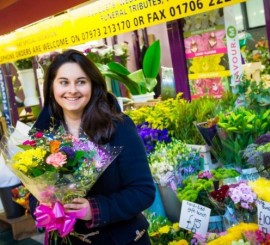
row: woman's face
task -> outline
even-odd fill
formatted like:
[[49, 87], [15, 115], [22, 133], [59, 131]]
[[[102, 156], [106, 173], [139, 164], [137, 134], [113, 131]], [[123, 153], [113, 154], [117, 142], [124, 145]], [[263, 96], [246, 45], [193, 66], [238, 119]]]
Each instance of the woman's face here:
[[55, 99], [62, 108], [65, 116], [69, 115], [82, 116], [85, 107], [89, 101], [91, 97], [91, 82], [85, 73], [77, 63], [70, 62], [62, 65], [58, 70], [55, 78], [53, 82], [53, 91]]

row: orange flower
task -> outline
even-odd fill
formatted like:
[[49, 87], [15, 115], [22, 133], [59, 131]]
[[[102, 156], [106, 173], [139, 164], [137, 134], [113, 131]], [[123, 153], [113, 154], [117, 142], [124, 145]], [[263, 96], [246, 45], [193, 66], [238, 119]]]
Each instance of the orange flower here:
[[50, 149], [51, 153], [56, 153], [60, 150], [59, 149], [61, 142], [57, 140], [53, 140], [51, 141], [50, 142]]

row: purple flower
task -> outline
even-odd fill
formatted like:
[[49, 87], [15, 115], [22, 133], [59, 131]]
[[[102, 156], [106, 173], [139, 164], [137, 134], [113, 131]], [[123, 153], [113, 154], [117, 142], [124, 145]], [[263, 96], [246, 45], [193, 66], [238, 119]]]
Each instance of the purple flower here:
[[67, 146], [64, 146], [60, 148], [60, 151], [63, 151], [68, 157], [69, 158], [74, 158], [75, 154], [74, 148], [73, 150], [72, 148]]
[[264, 145], [270, 142], [270, 134], [268, 133], [269, 134], [264, 134], [260, 136], [256, 139], [254, 143], [260, 145]]
[[168, 134], [168, 130], [166, 129], [160, 130], [151, 128], [147, 122], [144, 122], [144, 123], [137, 125], [137, 130], [139, 135], [143, 141], [146, 151], [148, 154], [154, 150], [157, 142], [163, 142], [168, 143], [172, 140], [171, 139]]

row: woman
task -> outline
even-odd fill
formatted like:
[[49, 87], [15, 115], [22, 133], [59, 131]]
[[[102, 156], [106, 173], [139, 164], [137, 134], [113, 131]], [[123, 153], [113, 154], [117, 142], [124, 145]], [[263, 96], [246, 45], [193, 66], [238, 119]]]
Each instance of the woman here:
[[[147, 233], [148, 223], [141, 212], [149, 207], [154, 200], [155, 192], [153, 181], [148, 164], [144, 146], [137, 133], [136, 128], [131, 119], [120, 111], [115, 97], [107, 92], [105, 81], [96, 66], [81, 53], [75, 50], [68, 50], [56, 57], [48, 69], [44, 85], [44, 108], [36, 122], [34, 127], [40, 130], [45, 130], [52, 126], [57, 127], [62, 124], [67, 131], [77, 137], [83, 132], [87, 134], [90, 140], [100, 145], [108, 144], [112, 146], [123, 146], [122, 151], [106, 170], [87, 194], [85, 198], [77, 198], [71, 203], [65, 205], [66, 211], [86, 208], [87, 212], [84, 218], [77, 220], [74, 230], [74, 235], [69, 236], [71, 243], [77, 245], [83, 244], [114, 245], [140, 244], [144, 245], [151, 244]], [[30, 202], [32, 214], [37, 204], [36, 199], [32, 197]], [[57, 244], [61, 244], [61, 238], [58, 238]]]

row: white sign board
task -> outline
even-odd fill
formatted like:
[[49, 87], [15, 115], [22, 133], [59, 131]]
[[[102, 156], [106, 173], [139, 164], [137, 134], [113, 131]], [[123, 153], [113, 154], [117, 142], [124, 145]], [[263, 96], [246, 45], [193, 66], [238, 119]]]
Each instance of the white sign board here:
[[258, 224], [260, 228], [260, 230], [264, 232], [265, 233], [270, 234], [270, 203], [263, 201], [258, 199], [257, 201], [258, 219]]
[[184, 200], [182, 203], [180, 219], [179, 226], [184, 229], [189, 230], [195, 233], [202, 235], [206, 235], [208, 228], [209, 220], [211, 209], [208, 208], [199, 204], [191, 202]]

